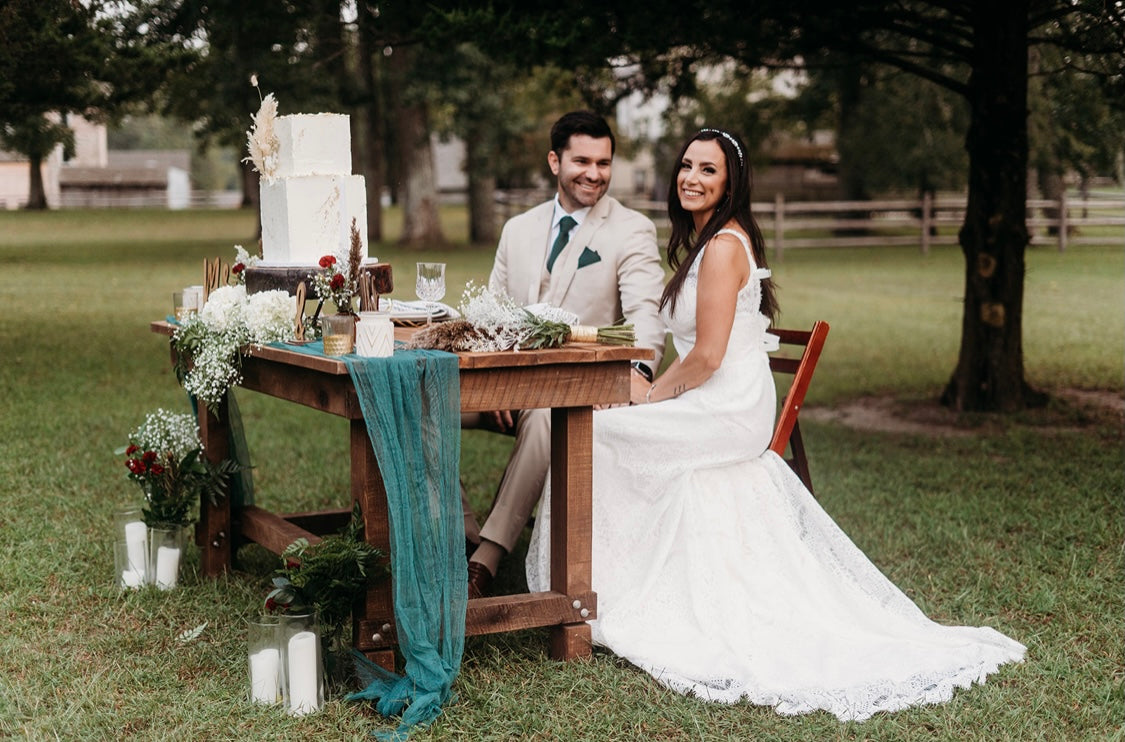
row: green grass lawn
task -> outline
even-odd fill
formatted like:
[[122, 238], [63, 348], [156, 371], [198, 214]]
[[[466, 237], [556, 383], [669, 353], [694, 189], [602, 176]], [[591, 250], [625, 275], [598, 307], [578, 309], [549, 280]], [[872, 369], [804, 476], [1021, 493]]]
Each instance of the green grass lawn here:
[[[338, 690], [321, 714], [296, 720], [247, 703], [244, 620], [259, 610], [276, 559], [253, 546], [242, 549], [239, 570], [220, 580], [201, 579], [190, 556], [180, 590], [120, 594], [112, 583], [111, 510], [139, 497], [114, 451], [153, 407], [188, 409], [169, 365], [166, 339], [149, 333], [148, 322], [169, 313], [172, 290], [201, 281], [203, 258], [232, 258], [234, 243], [250, 244], [254, 216], [238, 212], [78, 211], [43, 214], [0, 213], [0, 627], [0, 737], [40, 739], [366, 739], [369, 731], [390, 726], [367, 707], [344, 703]], [[818, 498], [863, 550], [936, 621], [993, 626], [1028, 645], [1027, 662], [1004, 668], [985, 685], [957, 693], [952, 702], [844, 725], [823, 713], [786, 719], [760, 707], [710, 705], [663, 690], [653, 680], [606, 653], [567, 665], [548, 660], [545, 630], [468, 639], [455, 701], [434, 725], [411, 739], [1042, 740], [1124, 739], [1122, 573], [1123, 421], [1115, 414], [1055, 399], [1047, 409], [1003, 419], [977, 414], [958, 419], [970, 436], [892, 435], [809, 421], [804, 425]], [[927, 257], [909, 249], [790, 250], [774, 269], [787, 328], [826, 318], [833, 326], [808, 402], [821, 409], [871, 395], [888, 395], [909, 405], [930, 405], [956, 362], [964, 266], [957, 248], [934, 248]], [[1100, 247], [1029, 249], [1024, 321], [1025, 359], [1029, 381], [1047, 391], [1072, 388], [1122, 393], [1125, 350], [1125, 257], [1119, 241]], [[345, 422], [243, 391], [239, 396], [254, 457], [258, 501], [270, 509], [310, 509], [347, 502]], [[464, 213], [450, 209], [450, 248], [419, 253], [384, 244], [371, 247], [400, 277], [396, 298], [413, 299], [413, 262], [421, 257], [449, 262], [449, 303], [456, 304], [465, 280], [486, 280], [492, 251], [464, 245]], [[498, 435], [464, 433], [463, 478], [476, 507], [483, 512], [507, 457], [507, 441]], [[500, 586], [519, 588], [523, 563], [514, 557], [501, 568]], [[206, 622], [199, 638], [183, 643], [176, 636]]]

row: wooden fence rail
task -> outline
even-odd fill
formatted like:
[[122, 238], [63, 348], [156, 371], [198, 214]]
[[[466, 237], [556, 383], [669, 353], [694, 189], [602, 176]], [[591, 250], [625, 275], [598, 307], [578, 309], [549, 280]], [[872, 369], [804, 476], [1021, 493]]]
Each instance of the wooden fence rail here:
[[[964, 197], [950, 197], [864, 201], [787, 201], [780, 195], [772, 202], [756, 202], [752, 208], [767, 241], [778, 260], [786, 249], [810, 247], [879, 246], [917, 247], [926, 254], [932, 245], [953, 245], [958, 243], [957, 232], [964, 219], [966, 201]], [[1125, 243], [1125, 196], [1113, 195], [1079, 199], [1064, 197], [1058, 200], [1027, 199], [1027, 224], [1033, 245], [1055, 245], [1063, 252], [1069, 245]], [[499, 199], [505, 218], [551, 196], [547, 191], [506, 192]], [[659, 226], [667, 227], [666, 206], [663, 202], [624, 199], [628, 205], [650, 215]]]

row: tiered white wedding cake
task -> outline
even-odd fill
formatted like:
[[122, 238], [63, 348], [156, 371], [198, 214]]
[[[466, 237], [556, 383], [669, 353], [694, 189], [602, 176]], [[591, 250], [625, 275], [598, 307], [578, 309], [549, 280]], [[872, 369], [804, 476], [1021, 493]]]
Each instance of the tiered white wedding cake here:
[[354, 218], [362, 241], [362, 254], [366, 261], [368, 253], [365, 177], [351, 174], [351, 161], [349, 116], [342, 114], [319, 113], [279, 116], [272, 123], [277, 138], [276, 161], [269, 163], [269, 177], [263, 175], [260, 187], [262, 238], [262, 266], [315, 266], [323, 255], [346, 255], [350, 247], [351, 224]]

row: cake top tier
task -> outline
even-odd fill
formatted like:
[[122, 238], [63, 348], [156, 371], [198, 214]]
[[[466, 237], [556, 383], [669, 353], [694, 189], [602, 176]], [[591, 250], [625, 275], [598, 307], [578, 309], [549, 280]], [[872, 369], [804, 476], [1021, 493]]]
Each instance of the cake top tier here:
[[275, 128], [279, 143], [277, 178], [312, 175], [347, 175], [351, 173], [350, 131], [349, 116], [344, 114], [318, 113], [285, 115], [277, 118]]

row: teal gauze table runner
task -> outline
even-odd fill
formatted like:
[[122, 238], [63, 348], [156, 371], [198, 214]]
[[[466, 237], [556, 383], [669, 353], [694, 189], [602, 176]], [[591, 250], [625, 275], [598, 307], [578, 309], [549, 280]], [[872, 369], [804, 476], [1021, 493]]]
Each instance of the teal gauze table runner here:
[[405, 673], [401, 677], [376, 665], [356, 651], [357, 670], [366, 687], [347, 698], [376, 700], [376, 709], [385, 716], [401, 715], [401, 725], [392, 733], [375, 735], [387, 739], [404, 739], [414, 725], [429, 723], [440, 714], [442, 706], [451, 696], [451, 686], [459, 670], [464, 643], [467, 590], [463, 519], [459, 494], [460, 412], [458, 360], [455, 355], [437, 351], [399, 351], [386, 358], [341, 357], [351, 374], [386, 489], [388, 505], [394, 603], [399, 645], [405, 659]]

